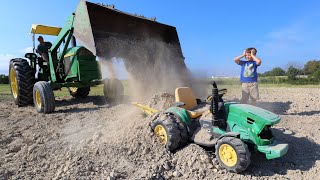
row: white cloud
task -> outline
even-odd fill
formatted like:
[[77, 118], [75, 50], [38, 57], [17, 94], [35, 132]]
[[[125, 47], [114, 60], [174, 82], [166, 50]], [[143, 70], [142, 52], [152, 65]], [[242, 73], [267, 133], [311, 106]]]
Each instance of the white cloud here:
[[9, 69], [9, 65], [10, 59], [14, 58], [14, 56], [9, 54], [0, 54], [0, 74], [6, 74], [7, 76]]
[[320, 53], [319, 49], [320, 43], [320, 37], [318, 33], [320, 26], [314, 23], [318, 17], [310, 15], [309, 15], [297, 20], [289, 25], [276, 28], [266, 34], [257, 44], [257, 48], [260, 49], [261, 55], [263, 59], [263, 69], [268, 70], [277, 66], [284, 68], [286, 68], [287, 64], [294, 62], [302, 64], [311, 59], [316, 59], [320, 57]]
[[31, 46], [29, 47], [27, 47], [16, 51], [16, 53], [10, 54], [0, 53], [0, 74], [8, 74], [9, 72], [9, 64], [11, 59], [19, 57], [24, 57], [25, 53], [28, 53], [33, 52], [33, 47]]

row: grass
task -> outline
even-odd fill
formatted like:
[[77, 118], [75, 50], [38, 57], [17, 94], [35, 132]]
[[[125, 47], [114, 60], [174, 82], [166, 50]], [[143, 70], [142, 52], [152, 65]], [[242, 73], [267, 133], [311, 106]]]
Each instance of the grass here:
[[[241, 89], [241, 85], [238, 78], [232, 78], [230, 79], [215, 79], [217, 82], [219, 90], [220, 89], [224, 88], [229, 89]], [[318, 85], [293, 85], [284, 83], [278, 84], [267, 84], [259, 83], [259, 87], [266, 88], [270, 88], [268, 87], [275, 88], [281, 87], [284, 88], [320, 88], [320, 86]], [[0, 100], [7, 100], [12, 98], [12, 97], [9, 84], [0, 84]], [[93, 96], [103, 96], [103, 85], [97, 85], [99, 86], [91, 87], [90, 95]], [[63, 88], [60, 90], [54, 91], [55, 96], [57, 97], [61, 97], [70, 96], [70, 95], [67, 88]], [[130, 91], [128, 87], [129, 82], [127, 80], [123, 81], [122, 82], [124, 86], [124, 94], [126, 95], [130, 95]]]
[[[11, 99], [12, 97], [11, 93], [10, 86], [9, 84], [0, 84], [0, 100], [4, 100]], [[103, 96], [103, 85], [97, 85], [99, 86], [91, 87], [90, 94], [92, 96]], [[54, 91], [54, 95], [57, 97], [61, 97], [70, 96], [69, 92], [67, 88], [61, 88], [63, 89]], [[128, 81], [122, 81], [122, 83], [124, 87], [124, 93], [125, 95], [129, 95], [130, 93], [128, 86]]]

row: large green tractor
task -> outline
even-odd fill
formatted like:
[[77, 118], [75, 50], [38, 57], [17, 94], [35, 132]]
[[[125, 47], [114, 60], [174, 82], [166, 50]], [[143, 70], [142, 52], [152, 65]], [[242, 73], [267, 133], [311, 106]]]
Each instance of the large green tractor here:
[[[142, 41], [151, 39], [174, 45], [180, 52], [181, 50], [175, 27], [162, 24], [147, 18], [133, 15], [114, 9], [114, 6], [107, 6], [80, 0], [76, 10], [66, 21], [64, 28], [41, 25], [32, 25], [31, 31], [33, 42], [33, 53], [27, 53], [24, 58], [15, 58], [10, 61], [9, 73], [11, 90], [15, 103], [19, 106], [25, 106], [34, 102], [37, 111], [41, 113], [49, 113], [54, 111], [55, 107], [55, 100], [53, 91], [64, 87], [68, 88], [71, 95], [75, 97], [86, 97], [89, 93], [91, 87], [104, 83], [104, 95], [109, 100], [114, 100], [120, 98], [123, 94], [123, 86], [119, 80], [114, 78], [106, 79], [101, 78], [101, 69], [96, 57], [101, 57], [101, 59], [109, 60], [114, 57], [118, 57], [122, 58], [127, 56], [116, 51], [112, 51], [112, 47], [117, 46], [116, 42], [131, 41]], [[35, 43], [35, 34], [56, 36], [56, 39], [49, 50], [46, 58], [42, 57], [37, 53]]]
[[175, 90], [175, 98], [176, 102], [173, 106], [161, 113], [157, 110], [147, 106], [137, 103], [132, 103], [141, 108], [145, 112], [153, 117], [150, 124], [151, 128], [158, 137], [160, 141], [168, 151], [174, 152], [178, 149], [185, 146], [190, 141], [203, 146], [215, 148], [215, 154], [221, 166], [230, 171], [239, 173], [247, 169], [250, 163], [251, 153], [248, 146], [262, 153], [264, 153], [267, 159], [272, 159], [281, 157], [288, 152], [288, 144], [277, 142], [270, 128], [281, 120], [278, 115], [261, 108], [246, 104], [240, 104], [232, 102], [225, 103], [221, 97], [228, 91], [225, 89], [218, 90], [215, 82], [213, 82], [212, 94], [204, 101], [195, 98], [195, 97], [190, 87], [180, 87]]

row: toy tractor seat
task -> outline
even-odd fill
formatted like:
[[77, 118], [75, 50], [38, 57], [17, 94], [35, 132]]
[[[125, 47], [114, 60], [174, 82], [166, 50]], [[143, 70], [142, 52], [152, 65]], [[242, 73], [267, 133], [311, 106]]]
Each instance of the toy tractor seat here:
[[191, 88], [187, 87], [180, 87], [175, 89], [175, 101], [178, 102], [182, 102], [185, 104], [179, 107], [186, 109], [188, 112], [189, 116], [193, 119], [200, 117], [202, 114], [208, 110], [209, 110], [209, 104], [202, 102], [198, 104], [197, 101], [197, 100]]

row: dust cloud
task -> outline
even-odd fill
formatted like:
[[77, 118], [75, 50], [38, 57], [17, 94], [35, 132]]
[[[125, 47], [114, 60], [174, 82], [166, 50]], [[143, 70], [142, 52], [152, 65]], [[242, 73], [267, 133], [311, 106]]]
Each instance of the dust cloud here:
[[[109, 60], [113, 58], [117, 59], [119, 61], [123, 61], [129, 81], [130, 94], [134, 100], [145, 99], [150, 97], [155, 94], [163, 92], [173, 93], [176, 87], [185, 86], [191, 86], [192, 78], [191, 74], [186, 65], [184, 59], [181, 55], [179, 47], [152, 39], [149, 39], [141, 41], [125, 40], [113, 37], [110, 37], [96, 43], [103, 51], [99, 53], [103, 55], [102, 59]], [[109, 68], [102, 68], [102, 71], [119, 71], [115, 67], [111, 68], [109, 62], [102, 62]], [[110, 73], [114, 75], [115, 73]]]

